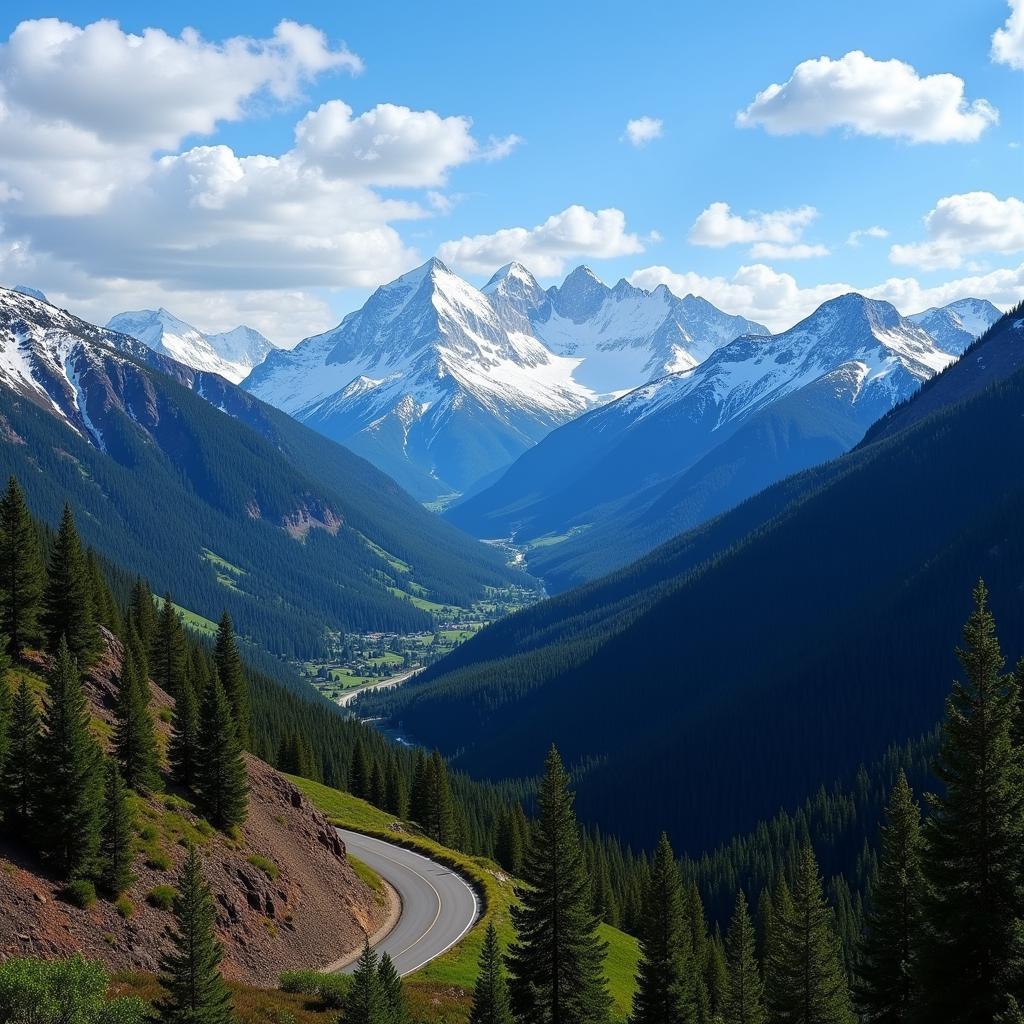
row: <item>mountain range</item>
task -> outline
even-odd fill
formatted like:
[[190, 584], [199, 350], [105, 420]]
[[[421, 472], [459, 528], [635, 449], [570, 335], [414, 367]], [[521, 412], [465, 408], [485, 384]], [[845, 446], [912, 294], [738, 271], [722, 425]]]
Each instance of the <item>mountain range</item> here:
[[432, 514], [366, 461], [320, 436], [214, 373], [192, 370], [129, 336], [91, 325], [47, 303], [16, 291], [0, 290], [0, 472], [18, 475], [34, 513], [53, 524], [66, 500], [79, 512], [81, 533], [89, 544], [149, 579], [156, 590], [173, 589], [176, 602], [210, 620], [227, 607], [243, 635], [258, 636], [266, 649], [291, 657], [314, 657], [326, 650], [328, 630], [413, 630], [431, 627], [434, 619], [415, 602], [421, 598], [452, 606], [472, 602], [491, 587], [525, 579], [496, 549], [476, 542]]
[[[398, 691], [362, 697], [359, 714], [388, 716], [413, 738], [439, 747], [473, 775], [507, 779], [529, 771], [553, 739], [579, 773], [579, 806], [584, 816], [643, 848], [666, 827], [678, 847], [697, 850], [718, 841], [883, 753], [889, 744], [932, 728], [957, 670], [950, 643], [970, 610], [972, 586], [983, 575], [1010, 665], [1024, 652], [1024, 538], [1018, 526], [1024, 517], [1024, 311], [1020, 307], [993, 326], [956, 362], [889, 414], [853, 452], [785, 479], [701, 526], [684, 533], [628, 567], [494, 624]], [[903, 350], [914, 338], [890, 312], [884, 311], [887, 336]], [[921, 355], [914, 345], [890, 365], [889, 376], [907, 373]], [[852, 302], [839, 300], [836, 315]]]
[[217, 373], [236, 384], [242, 380], [275, 349], [273, 344], [257, 331], [244, 325], [222, 333], [203, 333], [191, 325], [179, 319], [161, 307], [156, 310], [142, 310], [119, 313], [106, 323], [109, 330], [136, 338], [153, 350], [193, 369]]
[[527, 562], [552, 590], [561, 590], [621, 566], [671, 537], [726, 510], [787, 475], [835, 457], [852, 448], [879, 417], [917, 391], [921, 384], [948, 365], [975, 334], [1000, 315], [996, 308], [971, 301], [921, 315], [929, 324], [948, 326], [941, 344], [914, 318], [903, 318], [892, 305], [852, 293], [828, 301], [795, 327], [776, 335], [747, 335], [720, 346], [694, 368], [664, 376], [557, 429], [524, 455], [492, 485], [447, 511], [451, 521], [480, 537], [510, 538], [527, 547]]
[[561, 286], [546, 290], [517, 262], [500, 269], [480, 291], [434, 259], [376, 291], [362, 308], [346, 317], [336, 329], [301, 342], [293, 351], [276, 350], [244, 380], [244, 388], [369, 459], [424, 501], [468, 492], [494, 476], [556, 427], [604, 401], [610, 393], [625, 391], [672, 370], [693, 366], [717, 347], [741, 333], [765, 329], [692, 296], [678, 300], [664, 286], [649, 292], [622, 282], [610, 289], [584, 267], [573, 271]]

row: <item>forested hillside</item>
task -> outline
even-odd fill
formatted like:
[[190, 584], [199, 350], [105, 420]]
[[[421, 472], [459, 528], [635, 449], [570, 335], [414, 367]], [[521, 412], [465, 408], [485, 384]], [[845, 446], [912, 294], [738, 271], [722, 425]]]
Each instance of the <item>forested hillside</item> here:
[[[686, 848], [699, 849], [752, 826], [756, 820], [881, 754], [888, 744], [931, 728], [955, 665], [942, 637], [954, 634], [973, 580], [984, 574], [1005, 627], [1004, 643], [1011, 658], [1024, 651], [1024, 541], [1017, 526], [1024, 514], [1024, 424], [1024, 374], [1018, 373], [966, 402], [938, 409], [911, 428], [774, 487], [701, 529], [685, 535], [627, 570], [512, 617], [483, 633], [402, 691], [363, 698], [363, 713], [390, 713], [411, 735], [439, 745], [472, 773], [497, 777], [522, 773], [553, 736], [572, 762], [587, 767], [580, 780], [580, 811], [626, 839], [648, 847], [663, 826]], [[466, 737], [485, 734], [488, 743], [467, 743]]]
[[431, 515], [379, 471], [337, 444], [330, 442], [213, 374], [198, 374], [125, 338], [90, 326], [40, 301], [4, 291], [7, 358], [13, 360], [12, 345], [35, 370], [29, 378], [2, 374], [0, 472], [20, 476], [32, 511], [54, 524], [65, 500], [77, 507], [84, 539], [114, 560], [149, 578], [158, 591], [173, 588], [181, 605], [211, 620], [226, 606], [243, 634], [285, 657], [314, 656], [323, 651], [327, 629], [410, 631], [430, 626], [432, 618], [412, 602], [413, 593], [451, 604], [469, 603], [488, 587], [523, 576], [507, 567], [500, 553], [476, 542]]

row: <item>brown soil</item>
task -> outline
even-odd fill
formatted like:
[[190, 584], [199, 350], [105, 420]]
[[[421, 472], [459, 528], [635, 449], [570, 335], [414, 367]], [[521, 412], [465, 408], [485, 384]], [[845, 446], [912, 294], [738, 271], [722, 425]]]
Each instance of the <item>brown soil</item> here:
[[[273, 985], [282, 970], [319, 967], [344, 959], [388, 921], [389, 911], [359, 879], [347, 861], [344, 844], [326, 820], [290, 782], [261, 760], [246, 754], [251, 789], [248, 819], [236, 838], [216, 833], [204, 839], [200, 848], [217, 907], [217, 928], [225, 947], [224, 971], [229, 977], [251, 984]], [[172, 863], [166, 870], [146, 865], [142, 851], [136, 865], [137, 880], [126, 895], [134, 911], [124, 919], [113, 904], [101, 898], [89, 910], [81, 910], [61, 899], [62, 885], [47, 875], [33, 857], [0, 834], [0, 959], [13, 955], [63, 956], [78, 951], [115, 969], [157, 970], [174, 916], [146, 899], [155, 887], [174, 885], [185, 854], [181, 831], [203, 825], [198, 815], [180, 802], [185, 793], [171, 792], [142, 802], [140, 819], [158, 835], [145, 845], [166, 855]], [[109, 637], [109, 652], [86, 682], [102, 742], [110, 733], [121, 648]], [[174, 702], [152, 683], [152, 710], [163, 739], [169, 729], [157, 716]]]

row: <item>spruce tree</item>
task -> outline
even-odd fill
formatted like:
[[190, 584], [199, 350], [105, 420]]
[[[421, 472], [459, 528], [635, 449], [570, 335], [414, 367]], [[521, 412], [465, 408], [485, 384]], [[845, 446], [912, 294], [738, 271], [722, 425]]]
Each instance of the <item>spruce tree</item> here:
[[389, 1024], [389, 1009], [382, 989], [378, 961], [367, 939], [352, 976], [352, 982], [347, 993], [340, 1024]]
[[787, 935], [782, 923], [792, 920], [794, 913], [792, 895], [784, 877], [780, 875], [769, 900], [770, 913], [766, 915], [762, 909], [762, 920], [764, 949], [763, 960], [763, 986], [766, 1008], [770, 1021], [774, 1024], [779, 1017], [787, 1011], [789, 994], [788, 983], [789, 951], [786, 946]]
[[116, 635], [123, 633], [123, 624], [117, 604], [103, 574], [96, 553], [90, 549], [86, 551], [86, 571], [89, 581], [96, 622], [105, 627]]
[[149, 685], [140, 675], [132, 652], [126, 648], [123, 658], [116, 704], [116, 722], [114, 740], [114, 749], [122, 769], [124, 781], [130, 788], [142, 793], [150, 793], [162, 788], [153, 719], [149, 711]]
[[105, 892], [112, 897], [120, 896], [131, 884], [134, 879], [132, 868], [134, 859], [133, 839], [134, 833], [134, 823], [127, 789], [116, 762], [107, 761], [102, 827], [100, 847], [100, 866], [99, 881]]
[[418, 748], [414, 765], [413, 778], [411, 787], [409, 812], [411, 820], [426, 831], [428, 825], [430, 801], [429, 784], [429, 765], [423, 748]]
[[524, 1024], [602, 1024], [609, 1019], [610, 1001], [602, 971], [606, 945], [597, 938], [598, 922], [590, 910], [590, 890], [569, 781], [558, 752], [553, 746], [547, 758], [545, 773], [537, 799], [538, 815], [524, 864], [523, 879], [527, 886], [516, 891], [520, 904], [510, 909], [518, 940], [509, 951], [510, 987], [514, 1009]]
[[942, 795], [930, 799], [932, 813], [925, 824], [924, 874], [927, 882], [925, 946], [920, 962], [920, 980], [924, 1003], [922, 1020], [958, 1024], [989, 1022], [1006, 1009], [1006, 994], [1022, 994], [1021, 916], [1022, 912], [1021, 842], [1024, 807], [1020, 753], [1010, 739], [1018, 709], [1017, 685], [1004, 672], [1004, 662], [983, 582], [974, 589], [974, 608], [964, 628], [962, 647], [956, 652], [966, 679], [955, 683], [948, 699], [935, 772], [944, 787]]
[[34, 826], [40, 851], [58, 873], [67, 878], [90, 878], [96, 872], [100, 835], [100, 811], [102, 799], [101, 752], [90, 731], [90, 717], [78, 669], [66, 642], [62, 637], [48, 676], [41, 733], [35, 763], [38, 776], [34, 814]]
[[691, 881], [685, 895], [685, 912], [689, 924], [694, 974], [693, 996], [696, 1024], [711, 1024], [712, 1020], [711, 998], [707, 982], [707, 972], [709, 961], [709, 941], [707, 931], [707, 923], [702, 900], [696, 882]]
[[876, 880], [872, 883], [870, 895], [871, 908], [860, 944], [857, 965], [856, 1001], [863, 1021], [881, 1024], [909, 1024], [915, 1012], [919, 995], [916, 984], [917, 960], [920, 954], [924, 884], [921, 865], [922, 851], [920, 812], [901, 768], [886, 810], [886, 822], [881, 829], [881, 859]]
[[175, 903], [176, 928], [171, 934], [172, 950], [161, 962], [161, 983], [167, 994], [157, 1005], [159, 1020], [164, 1024], [233, 1024], [234, 1018], [230, 993], [220, 972], [223, 950], [215, 932], [215, 906], [210, 888], [203, 876], [201, 862], [195, 847], [190, 845], [178, 883], [178, 893]]
[[199, 796], [213, 823], [223, 829], [229, 829], [242, 823], [248, 814], [248, 777], [229, 703], [219, 679], [215, 677], [205, 696], [200, 722], [195, 781]]
[[27, 837], [32, 822], [38, 776], [36, 763], [40, 726], [36, 702], [23, 677], [13, 695], [7, 729], [7, 755], [0, 774], [0, 805], [5, 831], [23, 839]]
[[488, 926], [480, 956], [469, 1024], [513, 1024], [513, 1017], [502, 955], [493, 921]]
[[149, 658], [149, 668], [153, 679], [167, 694], [176, 700], [184, 688], [186, 677], [187, 656], [185, 636], [180, 616], [172, 603], [170, 595], [166, 594], [163, 599], [157, 616]]
[[654, 854], [650, 877], [645, 893], [640, 940], [640, 959], [630, 1024], [689, 1024], [695, 1020], [694, 988], [695, 977], [690, 930], [685, 915], [683, 888], [673, 852], [667, 836], [663, 833]]
[[371, 794], [372, 782], [372, 771], [365, 745], [361, 736], [356, 742], [349, 770], [348, 787], [352, 795], [364, 800], [368, 800]]
[[12, 476], [0, 504], [0, 633], [6, 634], [8, 642], [7, 648], [12, 657], [18, 658], [26, 647], [36, 644], [42, 637], [39, 620], [45, 578], [37, 531], [16, 478]]
[[380, 958], [378, 966], [378, 979], [385, 1010], [387, 1024], [408, 1024], [408, 1015], [402, 981], [389, 954], [385, 951]]
[[172, 776], [177, 783], [191, 790], [196, 784], [196, 776], [199, 757], [199, 712], [192, 687], [186, 679], [175, 702], [171, 723], [171, 734], [169, 748], [169, 758]]
[[250, 749], [252, 744], [250, 701], [243, 665], [239, 652], [231, 616], [225, 610], [220, 620], [214, 650], [214, 660], [216, 669], [228, 699], [237, 728], [240, 742], [244, 749]]
[[384, 808], [391, 814], [400, 819], [405, 818], [408, 813], [408, 796], [405, 777], [396, 757], [393, 755], [389, 760], [385, 791], [385, 799]]
[[[13, 698], [11, 690], [6, 678], [9, 661], [4, 654], [0, 654], [0, 778], [2, 778], [10, 742], [9, 734], [11, 723], [11, 714]], [[0, 638], [0, 648], [2, 648], [2, 638]], [[0, 815], [2, 815], [2, 807], [0, 807]]]
[[520, 804], [516, 802], [500, 817], [496, 841], [495, 856], [499, 863], [515, 877], [521, 873], [528, 828], [528, 824]]
[[832, 914], [825, 900], [817, 865], [812, 848], [806, 844], [800, 853], [791, 903], [777, 908], [772, 931], [772, 947], [768, 968], [772, 976], [769, 1011], [773, 1024], [854, 1024], [847, 980], [842, 960], [842, 951], [833, 926]]
[[744, 893], [739, 890], [726, 941], [727, 986], [722, 1015], [723, 1024], [766, 1024], [766, 1015], [763, 1000], [762, 983], [757, 962], [754, 930]]
[[427, 775], [429, 799], [427, 833], [436, 841], [444, 845], [455, 845], [456, 835], [455, 807], [451, 792], [447, 765], [439, 751], [435, 749], [429, 759]]
[[81, 543], [70, 506], [65, 505], [61, 523], [50, 558], [44, 595], [42, 620], [49, 649], [54, 652], [63, 638], [82, 672], [92, 665], [102, 649], [102, 641], [95, 613], [92, 584], [88, 571], [86, 556]]

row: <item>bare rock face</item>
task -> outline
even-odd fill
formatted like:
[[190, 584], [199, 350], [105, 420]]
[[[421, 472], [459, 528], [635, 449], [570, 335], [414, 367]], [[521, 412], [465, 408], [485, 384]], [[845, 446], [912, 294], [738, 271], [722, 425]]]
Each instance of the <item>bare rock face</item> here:
[[[168, 944], [167, 934], [174, 918], [147, 898], [157, 886], [174, 886], [185, 855], [184, 835], [199, 836], [204, 872], [212, 890], [217, 911], [217, 930], [225, 946], [224, 970], [228, 976], [247, 983], [272, 985], [283, 970], [321, 966], [338, 960], [359, 947], [365, 934], [375, 932], [388, 913], [347, 862], [345, 845], [331, 825], [292, 783], [259, 759], [246, 754], [250, 786], [249, 816], [237, 839], [211, 831], [188, 802], [188, 794], [174, 790], [142, 801], [140, 823], [148, 836], [135, 867], [137, 878], [126, 895], [134, 910], [126, 919], [111, 902], [101, 899], [87, 911], [72, 906], [61, 898], [61, 883], [47, 876], [32, 855], [0, 833], [0, 959], [15, 955], [64, 956], [77, 951], [117, 969], [155, 971]], [[85, 683], [100, 738], [110, 735], [122, 653], [120, 644], [107, 634], [107, 651]], [[170, 696], [151, 683], [151, 709], [163, 744], [169, 734], [159, 712], [174, 706]], [[168, 871], [152, 867], [145, 860], [157, 849], [172, 861]]]

